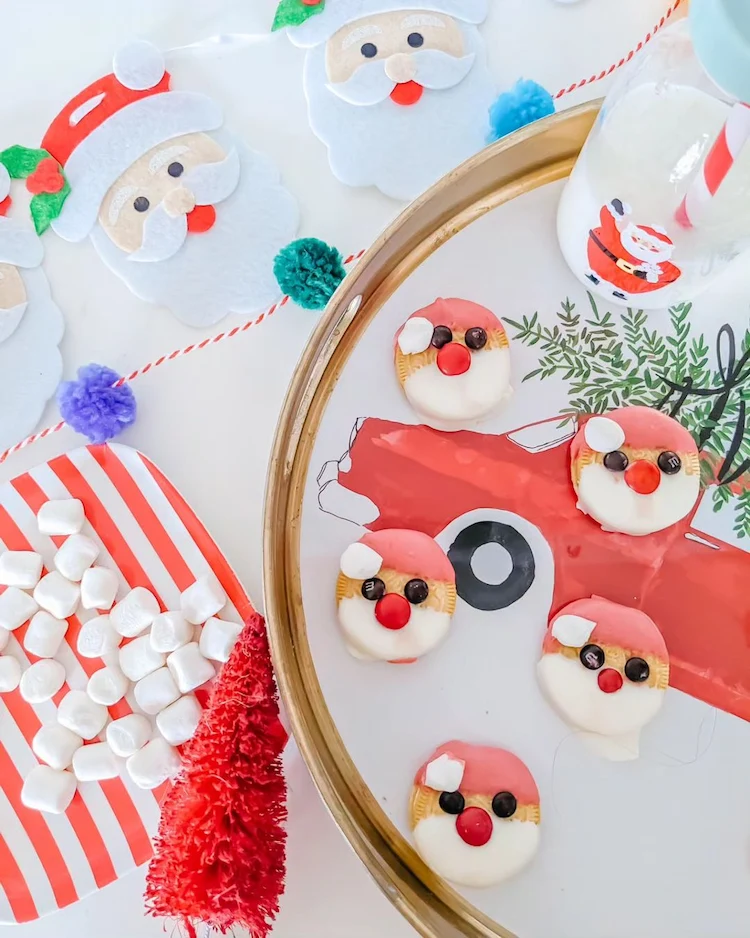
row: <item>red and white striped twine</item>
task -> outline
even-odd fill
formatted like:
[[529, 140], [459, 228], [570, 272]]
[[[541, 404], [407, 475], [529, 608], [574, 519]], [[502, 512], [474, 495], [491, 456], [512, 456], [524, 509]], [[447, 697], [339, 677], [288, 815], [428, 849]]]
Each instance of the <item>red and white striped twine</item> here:
[[[257, 317], [231, 329], [174, 351], [168, 355], [164, 355], [124, 376], [113, 387], [118, 387], [130, 382], [156, 368], [166, 363], [238, 335], [261, 323], [289, 302], [289, 296], [285, 295], [282, 299]], [[0, 456], [0, 465], [14, 453], [63, 429], [66, 425], [64, 420], [56, 424], [45, 428], [31, 435], [7, 449]], [[362, 250], [345, 258], [343, 262], [346, 267], [360, 259], [366, 251]]]
[[626, 64], [665, 26], [672, 15], [682, 4], [684, 0], [675, 0], [651, 31], [646, 36], [644, 40], [638, 43], [635, 49], [630, 50], [627, 55], [622, 58], [616, 63], [612, 64], [609, 68], [562, 89], [553, 96], [556, 100], [583, 87], [601, 80], [607, 77]]

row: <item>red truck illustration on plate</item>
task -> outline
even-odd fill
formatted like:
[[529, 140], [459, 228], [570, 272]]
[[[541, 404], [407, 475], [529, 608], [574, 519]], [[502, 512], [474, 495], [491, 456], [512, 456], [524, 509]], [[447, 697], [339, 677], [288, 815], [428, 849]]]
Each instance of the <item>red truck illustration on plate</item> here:
[[[408, 527], [436, 536], [456, 519], [476, 509], [503, 509], [535, 525], [549, 544], [555, 564], [552, 616], [573, 600], [594, 595], [643, 610], [659, 625], [669, 649], [672, 686], [709, 704], [750, 721], [750, 592], [745, 588], [750, 574], [750, 557], [747, 550], [718, 536], [710, 520], [710, 490], [705, 490], [693, 512], [684, 520], [660, 532], [639, 538], [606, 532], [577, 508], [570, 475], [570, 442], [576, 426], [560, 427], [559, 417], [500, 435], [463, 431], [450, 433], [373, 418], [357, 421], [345, 456], [324, 466], [318, 478], [320, 508], [374, 529]], [[467, 519], [467, 526], [455, 538], [448, 553], [455, 565], [458, 595], [476, 609], [491, 611], [511, 606], [530, 588], [535, 576], [535, 555], [527, 539], [509, 524]], [[503, 545], [513, 563], [503, 583], [482, 583], [470, 568], [472, 552], [491, 540]]]

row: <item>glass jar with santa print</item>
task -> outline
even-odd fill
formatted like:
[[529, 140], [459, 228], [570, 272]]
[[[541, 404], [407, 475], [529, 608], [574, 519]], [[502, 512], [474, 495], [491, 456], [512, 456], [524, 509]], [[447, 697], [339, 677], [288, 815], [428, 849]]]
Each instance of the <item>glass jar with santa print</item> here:
[[558, 216], [558, 236], [565, 259], [582, 283], [614, 304], [644, 308], [664, 308], [689, 299], [709, 285], [750, 243], [750, 4], [745, 0], [691, 0], [689, 16], [661, 31], [625, 69], [607, 97], [562, 196]]

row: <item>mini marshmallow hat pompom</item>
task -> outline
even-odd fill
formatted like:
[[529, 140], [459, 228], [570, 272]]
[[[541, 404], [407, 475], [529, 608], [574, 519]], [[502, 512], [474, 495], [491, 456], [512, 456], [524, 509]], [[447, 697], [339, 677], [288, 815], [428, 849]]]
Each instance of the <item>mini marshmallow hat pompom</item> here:
[[163, 79], [166, 69], [164, 57], [161, 51], [151, 43], [143, 40], [138, 40], [125, 45], [115, 54], [113, 62], [113, 72], [118, 81], [127, 88], [136, 91], [143, 91], [156, 87]]
[[281, 290], [298, 305], [305, 309], [318, 310], [324, 309], [346, 275], [342, 257], [337, 249], [316, 238], [303, 238], [292, 242], [281, 250], [274, 260], [274, 275]]
[[136, 416], [136, 402], [131, 388], [126, 384], [115, 386], [121, 377], [110, 368], [93, 363], [79, 368], [77, 380], [64, 382], [60, 386], [57, 393], [57, 402], [63, 419], [71, 428], [87, 437], [91, 443], [103, 443], [115, 437], [134, 423]]

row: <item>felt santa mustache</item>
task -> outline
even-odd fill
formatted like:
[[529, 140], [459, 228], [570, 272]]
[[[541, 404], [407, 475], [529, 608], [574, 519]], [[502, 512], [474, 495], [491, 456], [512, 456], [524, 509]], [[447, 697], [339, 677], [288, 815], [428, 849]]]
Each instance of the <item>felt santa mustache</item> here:
[[[408, 54], [412, 73], [411, 80], [424, 87], [434, 90], [439, 90], [453, 87], [462, 81], [472, 68], [476, 57], [473, 53], [462, 57], [457, 57], [436, 49], [426, 49]], [[328, 84], [329, 89], [344, 101], [356, 105], [373, 105], [388, 98], [398, 82], [392, 76], [389, 60], [380, 60], [369, 62], [364, 62], [346, 82]]]
[[[129, 255], [130, 261], [145, 262], [159, 262], [173, 256], [182, 246], [188, 234], [188, 222], [186, 212], [172, 206], [170, 202], [166, 200], [152, 210], [144, 224], [142, 244], [138, 250]], [[221, 203], [234, 193], [239, 183], [241, 167], [237, 151], [233, 149], [223, 161], [208, 163], [196, 167], [184, 176], [181, 188], [174, 191], [189, 198], [188, 205], [211, 205]]]
[[498, 318], [488, 309], [470, 301], [459, 299], [439, 299], [430, 306], [413, 314], [396, 335], [395, 362], [397, 377], [411, 405], [426, 423], [439, 429], [459, 429], [489, 416], [510, 394], [510, 357], [507, 336]]
[[623, 606], [598, 597], [571, 602], [552, 619], [543, 643], [543, 654], [538, 664], [538, 677], [544, 691], [553, 706], [570, 725], [587, 733], [586, 738], [603, 755], [615, 761], [635, 759], [639, 752], [639, 734], [661, 709], [669, 679], [669, 657], [663, 637], [655, 623], [642, 611]]
[[446, 637], [456, 605], [455, 574], [446, 554], [432, 538], [417, 531], [390, 529], [367, 534], [357, 542], [349, 546], [342, 556], [336, 590], [339, 622], [349, 651], [355, 658], [410, 663], [433, 649]]
[[428, 866], [439, 875], [456, 884], [472, 887], [492, 886], [514, 875], [529, 863], [538, 849], [540, 817], [539, 793], [531, 773], [520, 759], [506, 750], [452, 741], [439, 747], [416, 774], [410, 801], [410, 821], [417, 851]]
[[604, 530], [638, 536], [648, 535], [669, 527], [686, 517], [694, 507], [700, 493], [700, 466], [697, 446], [689, 432], [673, 418], [650, 408], [637, 406], [613, 411], [604, 416], [591, 417], [582, 427], [571, 444], [571, 471], [573, 484], [578, 496], [578, 507], [601, 525]]

